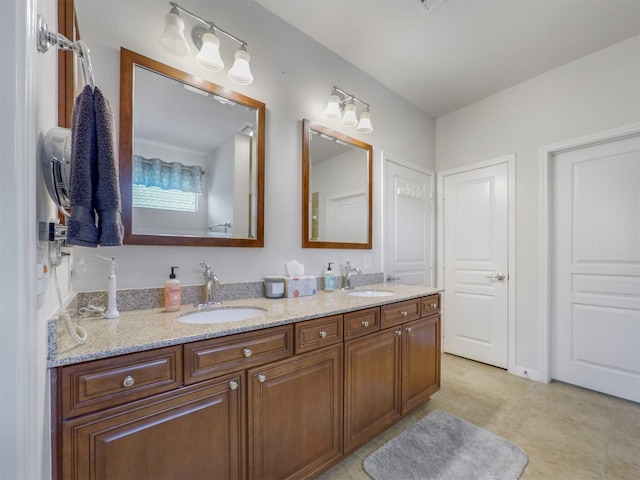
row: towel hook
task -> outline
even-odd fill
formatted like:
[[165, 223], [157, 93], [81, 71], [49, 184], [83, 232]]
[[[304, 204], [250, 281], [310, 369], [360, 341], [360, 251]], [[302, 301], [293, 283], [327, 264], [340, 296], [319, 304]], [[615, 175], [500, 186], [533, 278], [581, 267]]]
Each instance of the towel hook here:
[[93, 91], [95, 89], [95, 85], [93, 71], [91, 61], [89, 54], [89, 49], [85, 42], [79, 39], [75, 44], [79, 51], [78, 55], [81, 60], [83, 75], [85, 81], [90, 87]]
[[38, 33], [37, 50], [42, 53], [46, 53], [51, 45], [56, 45], [60, 50], [72, 51], [80, 58], [82, 66], [82, 71], [85, 82], [94, 90], [95, 85], [92, 66], [89, 54], [89, 49], [84, 41], [80, 40], [73, 42], [61, 34], [49, 31], [47, 24], [42, 15], [37, 15]]

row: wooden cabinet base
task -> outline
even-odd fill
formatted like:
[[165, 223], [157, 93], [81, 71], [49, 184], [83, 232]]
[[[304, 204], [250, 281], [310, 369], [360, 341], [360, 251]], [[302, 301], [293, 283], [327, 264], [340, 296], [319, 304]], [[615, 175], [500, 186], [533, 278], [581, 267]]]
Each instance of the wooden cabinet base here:
[[68, 480], [218, 479], [231, 480], [313, 479], [425, 402], [440, 388], [440, 296], [435, 295], [279, 326], [52, 369], [51, 373], [53, 478]]
[[62, 429], [62, 446], [63, 460], [61, 477], [65, 479], [99, 479], [104, 480], [141, 479], [209, 479], [213, 478], [244, 479], [244, 438], [245, 418], [243, 404], [244, 374], [229, 376], [147, 399], [64, 422]]
[[342, 459], [342, 344], [248, 371], [247, 375], [249, 386], [249, 443], [250, 479], [294, 479], [311, 478]]

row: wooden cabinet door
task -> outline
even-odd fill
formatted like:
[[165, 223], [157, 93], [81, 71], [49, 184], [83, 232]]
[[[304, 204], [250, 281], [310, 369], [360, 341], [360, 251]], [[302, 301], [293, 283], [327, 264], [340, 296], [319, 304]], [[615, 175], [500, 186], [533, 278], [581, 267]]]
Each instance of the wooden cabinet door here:
[[261, 367], [256, 367], [248, 372], [249, 475], [250, 479], [277, 479], [310, 478], [342, 458], [342, 345], [336, 345]]
[[345, 345], [345, 453], [352, 451], [385, 429], [399, 419], [401, 412], [400, 396], [401, 376], [400, 369], [401, 327], [399, 326], [344, 343]]
[[178, 390], [63, 422], [62, 433], [62, 445], [63, 459], [61, 477], [65, 479], [99, 480], [146, 479], [237, 479], [245, 477], [244, 456], [244, 441], [246, 389], [244, 373], [230, 375]]
[[440, 389], [440, 315], [434, 315], [402, 325], [402, 411], [403, 415], [427, 401], [431, 396]]

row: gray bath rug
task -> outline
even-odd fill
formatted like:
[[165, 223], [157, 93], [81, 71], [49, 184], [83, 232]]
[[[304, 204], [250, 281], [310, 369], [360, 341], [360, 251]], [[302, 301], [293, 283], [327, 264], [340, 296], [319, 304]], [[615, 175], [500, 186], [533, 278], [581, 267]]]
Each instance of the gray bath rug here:
[[528, 462], [528, 456], [520, 447], [486, 430], [441, 410], [434, 410], [418, 422], [379, 448], [365, 459], [363, 466], [366, 472], [375, 480], [517, 480], [521, 475]]

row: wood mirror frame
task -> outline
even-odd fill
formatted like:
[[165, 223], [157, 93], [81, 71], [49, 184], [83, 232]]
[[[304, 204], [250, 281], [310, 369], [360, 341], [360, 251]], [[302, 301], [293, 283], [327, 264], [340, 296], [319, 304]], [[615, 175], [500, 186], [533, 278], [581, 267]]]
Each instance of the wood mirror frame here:
[[[302, 248], [358, 249], [372, 249], [372, 146], [359, 140], [352, 138], [318, 123], [314, 123], [304, 119], [302, 123], [302, 229]], [[310, 207], [311, 198], [310, 185], [311, 161], [311, 138], [315, 133], [337, 141], [363, 150], [367, 156], [367, 177], [364, 181], [366, 185], [368, 214], [366, 220], [367, 240], [363, 242], [354, 242], [335, 240], [322, 241], [312, 240], [310, 222], [311, 218]], [[337, 171], [334, 175], [341, 175]]]
[[[264, 247], [264, 189], [265, 147], [265, 107], [263, 103], [212, 83], [188, 73], [176, 69], [149, 58], [122, 48], [121, 53], [120, 78], [120, 185], [122, 201], [122, 218], [125, 229], [124, 244], [153, 245], [196, 246], [257, 247]], [[134, 90], [134, 69], [139, 66], [182, 83], [246, 106], [255, 110], [257, 123], [255, 127], [257, 137], [255, 201], [250, 203], [255, 204], [256, 227], [250, 238], [224, 238], [192, 235], [136, 233], [132, 229], [133, 220], [132, 195], [132, 167], [134, 128], [133, 96]]]

